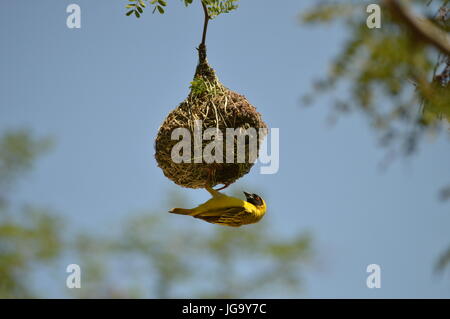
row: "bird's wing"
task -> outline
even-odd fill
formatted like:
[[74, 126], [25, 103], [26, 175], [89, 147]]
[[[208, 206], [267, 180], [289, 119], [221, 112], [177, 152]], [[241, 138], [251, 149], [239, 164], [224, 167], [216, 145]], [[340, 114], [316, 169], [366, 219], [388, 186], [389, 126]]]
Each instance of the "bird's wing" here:
[[210, 216], [211, 217], [216, 216], [231, 215], [235, 215], [240, 213], [245, 212], [245, 207], [239, 206], [235, 206], [237, 207], [229, 207], [223, 208], [211, 209], [205, 212], [203, 212], [193, 217], [206, 217]]
[[211, 213], [211, 215], [219, 215], [223, 213], [227, 209], [237, 207], [245, 207], [245, 202], [237, 198], [232, 197], [224, 195], [220, 196], [211, 198], [211, 199], [195, 208], [192, 215], [201, 215], [207, 213]]
[[235, 227], [238, 227], [244, 224], [247, 217], [248, 217], [248, 213], [244, 207], [231, 207], [215, 211], [211, 211], [200, 214], [192, 217], [198, 218], [210, 223], [218, 224]]

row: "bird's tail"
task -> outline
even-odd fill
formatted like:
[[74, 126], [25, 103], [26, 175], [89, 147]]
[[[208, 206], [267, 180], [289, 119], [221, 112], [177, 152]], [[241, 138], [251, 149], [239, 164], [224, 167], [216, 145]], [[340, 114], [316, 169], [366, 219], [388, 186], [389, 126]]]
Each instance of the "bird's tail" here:
[[190, 209], [176, 208], [174, 208], [170, 210], [169, 213], [184, 215], [192, 215], [190, 214], [194, 211]]

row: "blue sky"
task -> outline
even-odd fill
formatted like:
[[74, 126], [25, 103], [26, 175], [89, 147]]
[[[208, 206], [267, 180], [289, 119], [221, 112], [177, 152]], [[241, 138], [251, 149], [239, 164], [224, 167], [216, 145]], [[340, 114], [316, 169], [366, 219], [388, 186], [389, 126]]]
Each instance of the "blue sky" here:
[[[245, 185], [258, 185], [270, 205], [265, 221], [282, 235], [308, 229], [314, 235], [321, 261], [318, 267], [307, 272], [307, 288], [300, 297], [347, 297], [370, 298], [450, 297], [450, 276], [438, 277], [433, 274], [433, 266], [440, 253], [450, 245], [450, 204], [437, 200], [438, 189], [449, 183], [450, 148], [447, 138], [426, 138], [419, 153], [408, 159], [400, 158], [383, 171], [378, 167], [387, 151], [377, 147], [376, 135], [361, 115], [346, 116], [333, 127], [326, 124], [330, 109], [325, 100], [311, 108], [301, 108], [300, 98], [310, 87], [312, 81], [326, 72], [328, 64], [345, 37], [343, 30], [335, 26], [313, 28], [300, 25], [296, 16], [306, 8], [305, 2], [290, 0], [276, 6], [270, 0], [243, 1], [237, 11], [211, 22], [208, 33], [208, 58], [224, 85], [245, 95], [262, 114], [269, 126], [280, 128], [280, 171], [273, 175], [259, 175], [257, 167], [232, 187], [239, 190]], [[74, 226], [106, 231], [109, 224], [120, 221], [131, 212], [163, 204], [161, 199], [168, 190], [179, 188], [163, 176], [153, 157], [153, 140], [164, 117], [186, 97], [197, 61], [195, 48], [201, 40], [202, 12], [197, 3], [186, 9], [179, 1], [170, 1], [165, 15], [151, 15], [149, 10], [140, 20], [124, 16], [124, 1], [68, 1], [45, 0], [37, 2], [26, 1], [0, 2], [0, 129], [30, 127], [39, 136], [54, 136], [56, 148], [36, 164], [35, 171], [21, 183], [14, 196], [17, 200], [44, 205], [64, 214]], [[82, 29], [67, 29], [66, 24], [66, 6], [74, 2], [81, 6], [82, 14]], [[366, 266], [373, 263], [382, 265], [382, 289], [366, 288]], [[182, 190], [195, 204], [209, 197], [203, 190]]]

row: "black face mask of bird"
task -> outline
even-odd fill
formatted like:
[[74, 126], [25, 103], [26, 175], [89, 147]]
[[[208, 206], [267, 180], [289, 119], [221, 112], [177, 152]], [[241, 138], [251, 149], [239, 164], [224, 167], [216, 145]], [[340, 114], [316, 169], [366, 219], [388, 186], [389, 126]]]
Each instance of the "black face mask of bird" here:
[[252, 204], [256, 206], [260, 206], [264, 204], [263, 203], [261, 197], [256, 194], [250, 194], [244, 191], [245, 192], [243, 192], [246, 197], [247, 201]]

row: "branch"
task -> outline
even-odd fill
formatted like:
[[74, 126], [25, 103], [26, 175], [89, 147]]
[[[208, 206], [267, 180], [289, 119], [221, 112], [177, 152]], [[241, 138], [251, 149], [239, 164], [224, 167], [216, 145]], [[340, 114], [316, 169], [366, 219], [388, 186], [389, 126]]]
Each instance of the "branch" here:
[[204, 25], [202, 39], [201, 45], [205, 46], [206, 44], [206, 35], [207, 31], [208, 23], [210, 19], [210, 18], [207, 7], [206, 7], [205, 3], [201, 0], [201, 2], [203, 9], [205, 18], [204, 19]]
[[206, 38], [208, 23], [210, 19], [209, 12], [208, 14], [208, 9], [203, 0], [200, 0], [203, 8], [204, 14], [204, 25], [203, 29], [202, 40], [200, 44], [198, 49], [199, 53], [199, 64], [203, 64], [206, 60]]
[[416, 35], [423, 41], [433, 46], [444, 54], [450, 56], [450, 43], [449, 36], [443, 31], [424, 18], [420, 17], [414, 16], [405, 5], [401, 1], [397, 0], [383, 0], [393, 14]]

